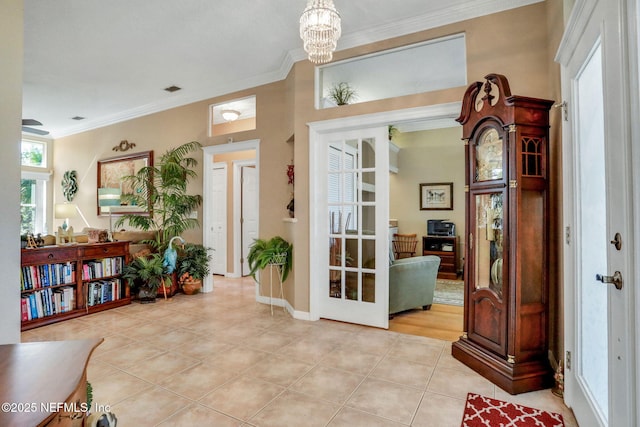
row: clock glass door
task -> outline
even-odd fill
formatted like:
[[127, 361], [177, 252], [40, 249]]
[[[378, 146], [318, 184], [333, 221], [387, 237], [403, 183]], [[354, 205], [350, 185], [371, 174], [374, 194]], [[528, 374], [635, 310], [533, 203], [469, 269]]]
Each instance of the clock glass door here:
[[475, 196], [476, 218], [473, 247], [476, 264], [474, 281], [476, 289], [487, 288], [493, 290], [498, 298], [502, 298], [503, 268], [503, 241], [504, 237], [503, 222], [503, 195], [501, 191], [494, 193], [480, 194]]

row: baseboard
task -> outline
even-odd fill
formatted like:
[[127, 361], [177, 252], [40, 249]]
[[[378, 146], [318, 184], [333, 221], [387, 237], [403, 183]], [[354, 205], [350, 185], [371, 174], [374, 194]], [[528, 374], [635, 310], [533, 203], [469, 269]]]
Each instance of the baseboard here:
[[308, 321], [312, 321], [311, 317], [309, 312], [297, 311], [294, 310], [292, 315], [295, 319]]
[[262, 303], [267, 305], [271, 305], [279, 307], [285, 307], [289, 303], [285, 300], [280, 298], [271, 298], [268, 296], [257, 295], [257, 302]]
[[257, 295], [256, 300], [260, 303], [267, 305], [271, 305], [279, 307], [284, 307], [286, 310], [294, 319], [310, 321], [311, 319], [309, 312], [299, 311], [294, 309], [291, 305], [286, 299], [278, 298], [271, 298], [267, 296]]

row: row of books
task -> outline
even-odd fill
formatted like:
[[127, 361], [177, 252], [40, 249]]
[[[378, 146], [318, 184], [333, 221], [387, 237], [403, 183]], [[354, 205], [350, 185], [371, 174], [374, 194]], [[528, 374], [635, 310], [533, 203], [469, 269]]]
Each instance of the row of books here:
[[74, 283], [76, 279], [75, 275], [76, 263], [74, 262], [25, 266], [21, 267], [21, 289], [22, 291], [42, 288], [52, 286]]
[[124, 259], [121, 257], [111, 258], [99, 259], [94, 261], [90, 261], [83, 264], [83, 280], [91, 280], [121, 274], [124, 266]]
[[87, 302], [88, 307], [104, 303], [121, 299], [121, 293], [122, 285], [120, 279], [114, 278], [116, 279], [97, 281], [88, 283]]
[[75, 298], [74, 287], [66, 286], [54, 289], [48, 288], [36, 291], [21, 298], [21, 312], [22, 320], [26, 321], [53, 315], [71, 311], [75, 308]]

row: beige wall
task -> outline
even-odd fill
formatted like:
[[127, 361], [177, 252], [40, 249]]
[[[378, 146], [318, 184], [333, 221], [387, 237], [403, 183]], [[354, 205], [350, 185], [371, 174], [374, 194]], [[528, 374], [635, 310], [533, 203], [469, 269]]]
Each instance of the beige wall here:
[[23, 37], [23, 0], [0, 0], [0, 68], [2, 75], [0, 82], [0, 140], [2, 144], [2, 155], [0, 159], [0, 167], [2, 171], [2, 186], [0, 186], [0, 215], [3, 219], [0, 223], [4, 244], [0, 246], [0, 268], [3, 273], [3, 279], [0, 284], [0, 344], [20, 343], [20, 268], [19, 234], [20, 230], [20, 201], [19, 197], [20, 179], [20, 150], [21, 130], [19, 125], [22, 113]]
[[[110, 148], [124, 138], [137, 144], [136, 151], [153, 149], [158, 156], [164, 149], [194, 139], [206, 146], [226, 143], [229, 135], [236, 141], [260, 139], [260, 236], [266, 238], [279, 234], [289, 235], [294, 242], [294, 271], [285, 285], [285, 297], [296, 311], [309, 312], [309, 192], [309, 179], [308, 122], [421, 106], [460, 101], [467, 86], [321, 110], [314, 110], [314, 66], [306, 60], [296, 63], [284, 81], [234, 93], [65, 138], [56, 141], [55, 169], [56, 200], [62, 199], [59, 183], [64, 170], [77, 169], [80, 179], [80, 189], [76, 199], [91, 225], [106, 227], [109, 221], [95, 215], [96, 160], [114, 155]], [[558, 68], [552, 60], [563, 26], [553, 27], [555, 13], [562, 17], [562, 6], [549, 1], [347, 50], [337, 52], [334, 59], [339, 60], [462, 32], [466, 35], [468, 82], [479, 81], [488, 73], [503, 73], [509, 80], [513, 94], [550, 99], [559, 99]], [[257, 95], [257, 118], [255, 130], [211, 138], [207, 136], [208, 105], [250, 95]], [[556, 158], [552, 166], [554, 203], [551, 216], [559, 219], [559, 129], [552, 129], [552, 150]], [[295, 174], [296, 223], [283, 223], [290, 192], [286, 177], [286, 165], [294, 158]], [[551, 286], [555, 295], [558, 291], [558, 269], [554, 268]], [[189, 240], [201, 241], [201, 231], [197, 230], [186, 236]], [[191, 184], [192, 191], [202, 193], [202, 181]], [[82, 227], [81, 218], [74, 218], [73, 227]], [[553, 253], [559, 253], [560, 243], [556, 237]], [[557, 237], [558, 222], [551, 225]], [[293, 135], [295, 142], [291, 145], [285, 142]], [[559, 327], [559, 319], [555, 318], [554, 331]]]
[[[335, 61], [453, 34], [465, 32], [466, 38], [468, 82], [481, 81], [488, 73], [501, 73], [509, 79], [512, 94], [551, 99], [554, 94], [549, 79], [551, 60], [549, 53], [547, 31], [547, 3], [538, 3], [532, 5], [405, 36], [338, 52], [334, 55]], [[307, 123], [321, 120], [414, 107], [461, 101], [467, 86], [462, 87], [320, 110], [314, 110], [314, 68], [310, 62], [302, 61], [295, 64], [295, 128], [296, 202], [296, 216], [299, 220], [295, 228], [297, 246], [294, 261], [296, 279], [294, 307], [302, 311], [309, 311], [309, 221], [308, 208], [309, 198], [308, 177], [298, 178], [302, 171], [308, 170], [308, 132]]]
[[[442, 129], [405, 133], [399, 133], [393, 138], [393, 142], [400, 147], [398, 167], [400, 172], [390, 174], [389, 214], [390, 218], [397, 219], [400, 233], [417, 233], [419, 241], [417, 252], [422, 253], [422, 236], [426, 235], [426, 222], [430, 219], [445, 219], [456, 223], [456, 235], [465, 236], [465, 208], [464, 143], [461, 139], [462, 127]], [[453, 182], [453, 210], [420, 210], [419, 191], [419, 183], [439, 183], [442, 182]], [[459, 259], [458, 269], [462, 266], [461, 260], [463, 252], [463, 239], [459, 239], [458, 251]]]
[[[284, 106], [283, 82], [276, 82], [236, 94], [195, 103], [55, 140], [54, 163], [55, 167], [53, 179], [54, 189], [54, 203], [63, 200], [60, 182], [65, 170], [76, 169], [79, 179], [79, 190], [74, 200], [91, 227], [108, 227], [108, 217], [98, 217], [96, 210], [97, 160], [115, 156], [111, 148], [124, 139], [136, 144], [136, 148], [126, 153], [153, 150], [156, 160], [169, 148], [195, 139], [205, 146], [227, 143], [227, 136], [207, 137], [208, 105], [251, 94], [257, 94], [257, 109], [259, 116], [256, 130], [232, 134], [235, 141], [261, 139], [261, 164], [266, 170], [261, 181], [261, 194], [269, 194], [270, 203], [260, 205], [261, 231], [269, 235], [283, 232], [282, 218], [287, 215], [286, 206], [288, 202], [289, 192], [287, 188], [286, 165], [291, 159], [290, 146], [285, 142], [289, 135], [279, 126]], [[184, 238], [193, 242], [202, 242], [202, 229], [186, 231]], [[189, 184], [189, 192], [202, 195], [203, 185], [201, 178]], [[87, 225], [80, 216], [69, 220], [74, 229], [80, 229]], [[193, 154], [200, 162], [196, 169], [202, 177], [202, 152]], [[202, 223], [202, 207], [198, 211], [198, 217]], [[276, 176], [275, 170], [284, 171]]]

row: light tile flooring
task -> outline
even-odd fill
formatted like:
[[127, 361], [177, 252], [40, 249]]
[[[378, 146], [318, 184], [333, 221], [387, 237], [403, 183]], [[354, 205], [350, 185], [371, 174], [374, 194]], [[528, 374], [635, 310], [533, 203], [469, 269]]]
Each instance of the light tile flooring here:
[[255, 302], [255, 285], [250, 279], [229, 280], [216, 276], [214, 293], [189, 296], [179, 294], [166, 301], [143, 305], [135, 303], [128, 306], [24, 332], [22, 341], [62, 340], [104, 337], [104, 341], [93, 354], [88, 369], [88, 378], [94, 388], [94, 403], [111, 406], [121, 426], [310, 426], [460, 426], [466, 394], [472, 392], [563, 414], [567, 426], [577, 426], [570, 410], [548, 390], [512, 396], [498, 388], [451, 357], [451, 342], [324, 320], [313, 322], [295, 320], [278, 307], [271, 316], [270, 307]]

